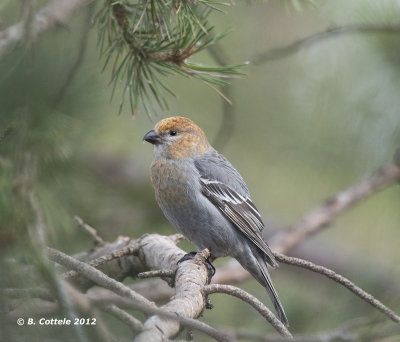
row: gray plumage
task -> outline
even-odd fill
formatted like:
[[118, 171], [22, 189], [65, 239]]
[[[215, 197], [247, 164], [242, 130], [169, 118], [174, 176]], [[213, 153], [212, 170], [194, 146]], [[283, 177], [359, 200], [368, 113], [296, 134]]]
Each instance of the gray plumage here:
[[[269, 247], [262, 237], [261, 232], [264, 226], [261, 216], [251, 200], [249, 191], [242, 177], [226, 158], [211, 147], [208, 151], [197, 157], [188, 157], [179, 161], [179, 169], [160, 180], [152, 171], [153, 184], [159, 182], [156, 188], [156, 198], [168, 221], [200, 250], [208, 247], [213, 257], [232, 256], [262, 285], [266, 288], [280, 319], [287, 326], [288, 321], [270, 278], [266, 262], [274, 268], [278, 265]], [[176, 160], [159, 157], [153, 163], [152, 169], [161, 167], [167, 169], [175, 168]], [[171, 188], [180, 190], [173, 197], [162, 192], [171, 192]]]
[[153, 130], [149, 131], [143, 139], [154, 145], [154, 157], [151, 169], [151, 177], [156, 199], [165, 216], [175, 228], [179, 231], [200, 250], [208, 248], [213, 258], [228, 256], [234, 257], [257, 281], [265, 287], [272, 301], [280, 319], [287, 326], [288, 321], [269, 275], [267, 263], [274, 267], [278, 265], [269, 247], [262, 237], [263, 222], [260, 214], [250, 199], [250, 193], [242, 177], [226, 158], [211, 147], [203, 131], [188, 118], [178, 117], [172, 117], [159, 121]]

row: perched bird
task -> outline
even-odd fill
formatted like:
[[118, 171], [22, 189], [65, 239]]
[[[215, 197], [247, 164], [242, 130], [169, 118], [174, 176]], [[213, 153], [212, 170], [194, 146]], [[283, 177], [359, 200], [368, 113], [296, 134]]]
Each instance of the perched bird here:
[[261, 232], [264, 226], [261, 216], [251, 200], [249, 191], [242, 177], [226, 158], [214, 149], [208, 141], [204, 132], [190, 119], [182, 117], [170, 117], [160, 121], [142, 139], [154, 145], [154, 157], [151, 167], [151, 179], [155, 192], [156, 199], [164, 214], [171, 224], [200, 250], [209, 248], [212, 260], [218, 257], [230, 256], [236, 259], [258, 282], [265, 287], [283, 324], [288, 325], [288, 321], [280, 301], [271, 281], [267, 267], [267, 263], [273, 267], [279, 266], [269, 247], [262, 237]]

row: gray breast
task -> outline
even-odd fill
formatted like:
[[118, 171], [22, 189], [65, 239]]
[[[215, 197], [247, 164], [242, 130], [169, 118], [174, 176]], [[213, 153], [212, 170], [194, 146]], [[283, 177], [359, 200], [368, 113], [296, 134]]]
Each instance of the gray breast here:
[[232, 250], [241, 242], [239, 234], [232, 224], [201, 192], [200, 176], [192, 161], [186, 160], [180, 165], [179, 170], [175, 169], [174, 161], [164, 159], [153, 162], [152, 171], [156, 168], [160, 171], [156, 175], [152, 172], [152, 179], [156, 193], [156, 198], [158, 203], [164, 214], [171, 224], [199, 249], [209, 248], [215, 257], [232, 255]]

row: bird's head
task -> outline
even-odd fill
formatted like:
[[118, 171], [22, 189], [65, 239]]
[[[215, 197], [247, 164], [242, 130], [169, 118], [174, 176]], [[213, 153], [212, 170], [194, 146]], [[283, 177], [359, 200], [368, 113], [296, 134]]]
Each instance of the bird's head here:
[[155, 125], [154, 129], [149, 131], [142, 139], [154, 145], [155, 154], [162, 157], [174, 159], [181, 159], [187, 157], [195, 157], [207, 151], [211, 147], [203, 131], [190, 119], [183, 117], [170, 117], [160, 121]]

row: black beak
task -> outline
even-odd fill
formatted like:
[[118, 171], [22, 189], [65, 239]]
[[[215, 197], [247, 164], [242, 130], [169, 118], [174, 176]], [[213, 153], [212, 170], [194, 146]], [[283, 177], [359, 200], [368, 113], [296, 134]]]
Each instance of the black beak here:
[[149, 130], [151, 131], [147, 132], [143, 138], [143, 140], [144, 140], [154, 145], [157, 145], [161, 143], [161, 139], [160, 135], [156, 134], [154, 130]]

